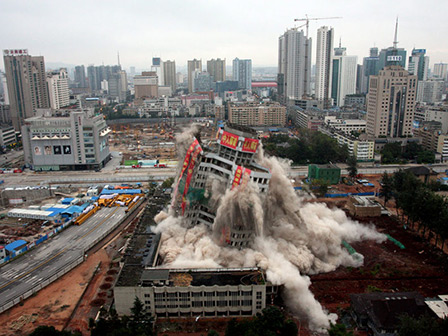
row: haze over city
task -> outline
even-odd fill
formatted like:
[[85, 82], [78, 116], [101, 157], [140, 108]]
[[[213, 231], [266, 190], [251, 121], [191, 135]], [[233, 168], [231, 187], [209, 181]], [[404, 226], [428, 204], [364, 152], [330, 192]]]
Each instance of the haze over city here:
[[294, 23], [294, 18], [315, 17], [344, 17], [341, 19], [310, 21], [309, 31], [313, 41], [312, 51], [314, 55], [316, 30], [323, 25], [334, 27], [336, 42], [342, 37], [342, 45], [346, 47], [348, 55], [358, 55], [358, 63], [368, 54], [369, 48], [375, 46], [381, 49], [392, 45], [395, 21], [399, 16], [399, 46], [410, 51], [413, 47], [427, 49], [431, 67], [434, 62], [448, 61], [448, 47], [441, 39], [441, 34], [448, 31], [448, 22], [445, 17], [448, 9], [448, 2], [429, 0], [423, 5], [421, 1], [389, 1], [383, 0], [374, 2], [354, 1], [316, 1], [310, 2], [286, 1], [228, 1], [224, 2], [203, 0], [169, 1], [96, 1], [58, 2], [44, 0], [40, 1], [3, 1], [1, 5], [0, 21], [4, 28], [0, 32], [0, 49], [27, 48], [32, 55], [44, 55], [47, 63], [63, 63], [71, 65], [86, 64], [117, 64], [117, 50], [124, 69], [134, 65], [137, 69], [149, 68], [152, 56], [158, 56], [165, 60], [174, 59], [179, 67], [185, 65], [188, 59], [200, 58], [204, 60], [218, 57], [227, 59], [228, 63], [235, 57], [252, 59], [254, 66], [278, 66], [278, 38], [286, 29], [301, 25], [302, 21]]

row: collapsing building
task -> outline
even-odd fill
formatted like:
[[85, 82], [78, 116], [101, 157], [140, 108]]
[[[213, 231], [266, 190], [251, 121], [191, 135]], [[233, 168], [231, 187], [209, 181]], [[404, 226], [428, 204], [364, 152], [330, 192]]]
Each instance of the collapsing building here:
[[[259, 144], [256, 133], [252, 128], [234, 125], [226, 125], [224, 129], [220, 129], [217, 134], [216, 141], [207, 145], [201, 144], [196, 138], [188, 148], [178, 180], [175, 187], [172, 206], [176, 214], [184, 216], [190, 226], [204, 224], [211, 229], [214, 223], [220, 199], [228, 189], [233, 189], [237, 187], [244, 188], [250, 180], [256, 184], [262, 194], [267, 192], [271, 175], [268, 169], [256, 163], [255, 158]], [[217, 231], [218, 239], [221, 243], [240, 248], [248, 246], [255, 234], [259, 234], [261, 229], [255, 226], [251, 207], [243, 207], [238, 203], [234, 203], [228, 223]]]

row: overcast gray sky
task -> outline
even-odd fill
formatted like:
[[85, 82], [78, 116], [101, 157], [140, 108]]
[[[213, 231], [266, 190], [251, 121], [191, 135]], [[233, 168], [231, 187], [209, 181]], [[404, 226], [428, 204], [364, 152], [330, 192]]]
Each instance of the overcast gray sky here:
[[356, 0], [272, 0], [268, 1], [234, 0], [79, 0], [72, 1], [60, 0], [0, 0], [0, 49], [28, 48], [30, 55], [44, 55], [46, 62], [62, 62], [70, 64], [117, 64], [117, 50], [123, 67], [149, 68], [152, 56], [161, 56], [163, 60], [174, 59], [177, 66], [185, 66], [188, 59], [200, 58], [204, 61], [213, 58], [226, 58], [228, 66], [235, 57], [253, 59], [253, 66], [277, 66], [278, 38], [287, 28], [294, 27], [294, 18], [311, 17], [340, 16], [344, 19], [310, 21], [310, 34], [313, 39], [313, 54], [315, 51], [315, 39], [317, 28], [323, 25], [333, 26], [337, 40], [341, 37], [348, 54], [358, 56], [358, 64], [367, 55], [369, 48], [375, 45], [380, 48], [392, 46], [395, 18], [399, 15], [399, 46], [408, 49], [408, 55], [413, 47], [426, 49], [431, 59], [430, 64], [441, 61], [448, 62], [448, 43], [446, 38], [448, 31], [448, 0], [378, 0], [374, 1]]

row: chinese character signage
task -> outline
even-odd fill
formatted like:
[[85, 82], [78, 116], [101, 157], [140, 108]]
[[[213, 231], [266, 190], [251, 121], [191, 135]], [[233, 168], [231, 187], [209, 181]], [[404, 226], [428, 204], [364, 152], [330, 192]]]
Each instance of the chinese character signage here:
[[231, 189], [233, 189], [241, 184], [244, 186], [247, 184], [250, 178], [251, 170], [242, 166], [238, 166], [235, 172], [234, 178]]
[[3, 55], [6, 56], [21, 56], [28, 55], [28, 50], [26, 49], [7, 49], [3, 50]]
[[243, 153], [244, 152], [248, 152], [255, 153], [257, 149], [259, 141], [257, 139], [245, 138], [242, 148]]
[[238, 142], [238, 136], [228, 132], [224, 131], [223, 132], [221, 139], [220, 144], [233, 149], [236, 149]]

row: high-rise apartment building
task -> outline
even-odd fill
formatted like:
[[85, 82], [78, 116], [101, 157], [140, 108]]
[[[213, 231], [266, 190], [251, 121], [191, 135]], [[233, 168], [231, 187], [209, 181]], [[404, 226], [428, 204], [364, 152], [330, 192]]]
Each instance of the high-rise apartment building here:
[[334, 37], [334, 33], [333, 29], [326, 26], [322, 26], [324, 27], [319, 28], [317, 34], [316, 64], [315, 87], [315, 95], [318, 100], [321, 100], [328, 103], [325, 105], [329, 106], [331, 87], [332, 63], [333, 43]]
[[233, 73], [233, 80], [238, 82], [238, 87], [241, 89], [251, 90], [252, 82], [252, 60], [248, 59], [243, 59], [235, 58], [233, 61], [233, 65], [232, 69]]
[[213, 81], [216, 82], [221, 81], [225, 81], [226, 79], [226, 64], [225, 59], [223, 60], [222, 61], [219, 57], [218, 59], [214, 59], [210, 60], [207, 61], [207, 72], [213, 77]]
[[85, 69], [84, 65], [80, 65], [82, 66], [76, 66], [75, 69], [74, 80], [77, 87], [79, 87], [83, 88], [88, 87], [86, 79]]
[[68, 76], [67, 72], [65, 68], [61, 68], [61, 69], [47, 73], [47, 77], [48, 93], [49, 93], [50, 107], [53, 109], [59, 109], [68, 106], [70, 103], [69, 97]]
[[11, 117], [14, 128], [19, 132], [25, 118], [33, 117], [34, 113], [37, 108], [49, 108], [50, 104], [48, 94], [46, 79], [45, 65], [43, 56], [34, 56], [28, 55], [27, 49], [16, 49], [12, 50], [5, 50], [3, 51], [6, 76], [7, 80]]
[[170, 60], [163, 62], [163, 67], [164, 81], [165, 85], [171, 87], [171, 89], [173, 93], [175, 92], [177, 87], [176, 80], [176, 68], [175, 61], [171, 61]]
[[194, 74], [196, 70], [202, 71], [202, 61], [200, 60], [194, 59], [188, 61], [188, 89], [189, 93], [192, 93], [193, 92], [194, 82]]
[[152, 61], [151, 71], [156, 72], [156, 73], [158, 77], [158, 82], [160, 86], [164, 86], [165, 84], [164, 80], [163, 63], [161, 58], [159, 57], [154, 57], [153, 56]]
[[229, 103], [228, 108], [229, 122], [234, 125], [249, 126], [284, 126], [286, 122], [286, 107], [278, 103], [248, 103]]
[[417, 92], [417, 75], [411, 75], [402, 67], [398, 65], [391, 65], [380, 71], [378, 76], [370, 76], [369, 91], [367, 97], [367, 134], [374, 137], [384, 136], [385, 137], [399, 137], [412, 135], [412, 126], [415, 109], [415, 100]]
[[335, 54], [333, 57], [332, 63], [331, 96], [335, 105], [339, 106], [343, 106], [345, 97], [347, 95], [356, 93], [357, 64], [357, 56], [350, 56], [346, 55], [346, 48], [339, 47], [335, 49]]
[[300, 99], [304, 96], [309, 95], [310, 91], [310, 83], [311, 79], [310, 75], [311, 63], [311, 38], [306, 38], [302, 29], [300, 32], [297, 27], [289, 30], [279, 37], [279, 61], [278, 70], [281, 80], [280, 82], [283, 87], [279, 87], [279, 92], [283, 92], [283, 96], [287, 99]]
[[447, 80], [448, 70], [448, 64], [446, 63], [435, 63], [434, 66], [433, 72], [433, 76], [444, 80]]
[[415, 47], [412, 51], [410, 58], [409, 56], [408, 69], [409, 73], [413, 75], [417, 75], [418, 81], [426, 81], [428, 77], [429, 57], [425, 56], [426, 52], [426, 49], [415, 49]]

